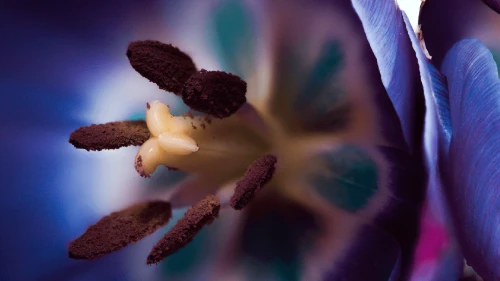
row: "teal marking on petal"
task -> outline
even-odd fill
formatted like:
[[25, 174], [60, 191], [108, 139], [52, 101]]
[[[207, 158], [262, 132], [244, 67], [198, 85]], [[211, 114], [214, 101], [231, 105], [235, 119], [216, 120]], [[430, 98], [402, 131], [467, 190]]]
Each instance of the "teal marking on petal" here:
[[333, 204], [348, 211], [354, 212], [364, 207], [370, 199], [378, 191], [378, 185], [377, 181], [378, 177], [377, 168], [376, 164], [367, 153], [355, 146], [348, 145], [337, 151], [321, 156], [320, 159], [325, 162], [329, 171], [329, 175], [323, 175], [314, 177], [313, 182], [315, 188], [318, 193]]
[[297, 256], [295, 259], [284, 260], [278, 259], [270, 260], [265, 263], [252, 261], [248, 259], [243, 263], [245, 268], [245, 280], [265, 280], [288, 281], [296, 281], [300, 280], [300, 262]]
[[342, 87], [340, 79], [340, 75], [344, 66], [344, 54], [340, 42], [333, 40], [325, 43], [321, 52], [304, 85], [298, 94], [294, 102], [294, 108], [300, 113], [300, 117], [305, 127], [314, 130], [319, 129], [318, 126], [328, 130], [343, 127], [347, 121], [349, 112], [349, 106], [344, 98], [345, 92]]
[[272, 268], [275, 275], [276, 276], [275, 280], [284, 281], [296, 281], [300, 280], [300, 270], [299, 272], [300, 265], [298, 259], [293, 259], [295, 260], [290, 260], [286, 262], [280, 261], [273, 261], [272, 264]]
[[252, 62], [252, 56], [254, 52], [255, 31], [251, 16], [248, 10], [241, 1], [235, 0], [227, 0], [220, 4], [215, 10], [211, 26], [213, 33], [208, 36], [213, 36], [214, 44], [216, 48], [222, 64], [223, 70], [239, 76], [245, 79], [245, 69], [252, 66], [247, 64]]
[[[324, 95], [326, 90], [327, 92], [333, 80], [338, 79], [339, 73], [341, 71], [344, 64], [344, 55], [340, 44], [337, 40], [326, 42], [316, 64], [313, 68], [310, 75], [307, 80], [297, 99], [297, 105], [311, 104], [318, 95]], [[331, 96], [336, 99], [334, 92]]]

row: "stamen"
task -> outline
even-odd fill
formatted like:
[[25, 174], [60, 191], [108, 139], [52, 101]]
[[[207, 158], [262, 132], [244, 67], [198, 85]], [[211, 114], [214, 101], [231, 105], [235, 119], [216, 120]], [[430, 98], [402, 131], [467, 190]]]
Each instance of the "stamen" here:
[[139, 146], [146, 142], [150, 136], [150, 134], [145, 121], [123, 121], [121, 122], [113, 122], [102, 124], [81, 127], [74, 131], [70, 136], [69, 142], [76, 148], [81, 149], [85, 149], [88, 151], [100, 151], [106, 149], [116, 149], [129, 146]]
[[242, 178], [237, 182], [235, 191], [230, 201], [230, 205], [236, 210], [241, 210], [254, 198], [255, 194], [261, 190], [263, 186], [270, 181], [275, 171], [275, 165], [277, 161], [277, 157], [271, 154], [267, 154], [252, 163]]
[[104, 217], [95, 224], [89, 227], [84, 234], [71, 242], [69, 246], [69, 257], [75, 259], [83, 259], [88, 260], [97, 258], [118, 250], [147, 236], [166, 224], [171, 217], [171, 207], [170, 203], [162, 201], [152, 201], [136, 204], [121, 211], [113, 213]]
[[154, 246], [147, 259], [147, 264], [151, 265], [161, 261], [185, 246], [192, 241], [195, 235], [201, 230], [203, 226], [210, 224], [218, 216], [220, 208], [220, 202], [218, 198], [212, 195], [210, 195], [200, 201], [190, 208], [185, 214], [167, 234]]
[[173, 93], [177, 95], [181, 94], [184, 83], [196, 72], [196, 68], [190, 56], [181, 51], [177, 48], [169, 44], [165, 44], [158, 41], [147, 40], [145, 41], [138, 41], [132, 42], [129, 46], [126, 54], [133, 68], [144, 77], [157, 84], [159, 88]]
[[207, 71], [203, 69], [192, 76], [187, 80], [182, 93], [183, 101], [191, 108], [198, 111], [209, 114], [222, 119], [230, 116], [236, 112], [246, 101], [247, 83], [237, 76], [220, 71]]

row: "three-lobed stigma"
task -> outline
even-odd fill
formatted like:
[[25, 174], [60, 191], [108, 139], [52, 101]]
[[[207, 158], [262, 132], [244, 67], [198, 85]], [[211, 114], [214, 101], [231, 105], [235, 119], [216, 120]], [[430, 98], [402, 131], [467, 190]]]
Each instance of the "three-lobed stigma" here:
[[167, 162], [170, 156], [184, 156], [198, 151], [199, 148], [195, 140], [191, 137], [189, 133], [193, 128], [192, 122], [182, 117], [176, 117], [171, 114], [168, 106], [158, 101], [154, 101], [147, 104], [146, 123], [151, 135], [150, 139], [143, 144], [137, 153], [135, 167], [140, 175], [147, 177], [156, 170], [157, 166], [162, 164], [168, 166]]

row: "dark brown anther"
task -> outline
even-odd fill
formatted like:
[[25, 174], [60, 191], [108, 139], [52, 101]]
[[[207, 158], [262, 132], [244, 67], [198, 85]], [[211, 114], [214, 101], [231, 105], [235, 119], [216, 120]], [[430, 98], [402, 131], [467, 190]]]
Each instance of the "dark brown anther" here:
[[277, 161], [277, 157], [271, 154], [267, 154], [253, 162], [248, 169], [242, 178], [239, 179], [233, 195], [230, 200], [230, 205], [236, 210], [241, 210], [254, 198], [255, 194], [261, 190], [263, 186], [270, 181], [275, 171], [275, 165]]
[[71, 133], [69, 141], [75, 148], [84, 149], [88, 151], [97, 151], [109, 149], [116, 149], [129, 146], [140, 146], [149, 139], [150, 134], [145, 121], [139, 120], [141, 121], [129, 121], [113, 122], [102, 124], [81, 127]]
[[149, 235], [161, 227], [167, 224], [171, 216], [171, 207], [170, 203], [161, 201], [152, 201], [136, 204], [121, 211], [116, 212], [104, 217], [95, 224], [89, 227], [84, 234], [71, 242], [69, 246], [69, 257], [75, 259], [81, 259], [88, 260], [95, 259], [110, 253], [116, 251]]
[[201, 230], [203, 226], [210, 224], [218, 216], [220, 208], [220, 202], [218, 198], [212, 195], [210, 195], [192, 206], [176, 224], [154, 247], [147, 258], [147, 264], [154, 264], [161, 261], [170, 255], [176, 252], [191, 242], [197, 233]]
[[183, 90], [182, 95], [183, 100], [191, 109], [212, 115], [218, 118], [225, 118], [230, 116], [236, 112], [246, 101], [247, 83], [237, 76], [220, 71], [211, 71], [201, 70], [189, 78], [186, 83]]
[[133, 68], [144, 77], [157, 84], [159, 88], [173, 93], [177, 95], [181, 94], [184, 83], [196, 72], [196, 68], [190, 56], [181, 51], [177, 48], [169, 44], [165, 44], [158, 41], [147, 40], [145, 41], [138, 41], [132, 42], [129, 46], [126, 54]]

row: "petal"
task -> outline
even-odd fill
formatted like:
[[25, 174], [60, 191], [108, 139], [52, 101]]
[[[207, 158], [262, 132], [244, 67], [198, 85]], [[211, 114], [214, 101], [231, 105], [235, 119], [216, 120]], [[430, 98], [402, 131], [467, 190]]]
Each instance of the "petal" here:
[[313, 241], [311, 235], [318, 230], [318, 222], [314, 214], [306, 207], [296, 202], [264, 189], [247, 208], [245, 222], [241, 234], [239, 251], [243, 258], [242, 262], [252, 273], [252, 280], [262, 280], [263, 275], [274, 276], [275, 280], [298, 280], [301, 273], [301, 254], [304, 248]]
[[446, 173], [447, 186], [445, 192], [448, 198], [457, 233], [465, 258], [478, 274], [487, 280], [495, 280], [500, 278], [500, 270], [498, 266], [500, 262], [500, 214], [498, 209], [500, 198], [496, 189], [500, 178], [497, 166], [500, 156], [498, 144], [500, 140], [500, 135], [497, 131], [500, 127], [500, 82], [498, 76], [497, 67], [488, 49], [479, 40], [465, 39], [456, 44], [445, 57], [442, 69], [448, 80], [452, 133], [448, 157], [442, 168]]
[[415, 52], [412, 47], [408, 34], [412, 34], [414, 30], [407, 30], [403, 21], [402, 13], [394, 0], [377, 1], [365, 0], [353, 0], [353, 6], [359, 16], [362, 23], [369, 43], [377, 60], [378, 66], [383, 83], [400, 119], [406, 141], [411, 149], [419, 145], [422, 132], [422, 125], [421, 121], [424, 113], [424, 102], [422, 94], [423, 90], [420, 80], [420, 76]]
[[420, 224], [420, 238], [416, 249], [411, 276], [411, 281], [450, 280], [457, 280], [461, 274], [462, 258], [459, 248], [449, 229], [449, 216], [442, 188], [442, 182], [438, 168], [438, 160], [442, 159], [448, 148], [451, 135], [451, 126], [447, 85], [445, 77], [428, 61], [421, 48], [420, 43], [413, 32], [408, 17], [403, 13], [405, 22], [412, 44], [417, 56], [423, 86], [426, 105], [424, 136], [425, 160], [428, 176], [425, 184], [427, 188], [427, 203], [424, 208]]
[[398, 280], [399, 275], [401, 250], [398, 243], [391, 235], [379, 228], [365, 224], [355, 235], [353, 246], [337, 260], [332, 270], [326, 274], [323, 280], [326, 281], [334, 280], [351, 281], [361, 280], [380, 281]]
[[447, 52], [451, 49], [454, 44], [463, 39], [468, 38], [476, 38], [482, 40], [488, 47], [500, 47], [500, 42], [497, 31], [500, 24], [500, 18], [495, 11], [485, 4], [485, 2], [499, 2], [494, 0], [434, 0], [430, 1], [426, 1], [421, 10], [419, 22], [427, 50], [432, 57], [434, 63], [439, 69]]
[[434, 110], [437, 115], [437, 121], [439, 125], [437, 129], [440, 137], [439, 141], [440, 143], [440, 147], [447, 150], [450, 142], [452, 133], [451, 122], [450, 107], [449, 100], [448, 85], [445, 77], [428, 61], [426, 61], [422, 56], [422, 60], [426, 67], [423, 71], [428, 70], [430, 88], [432, 96], [430, 96], [431, 100], [434, 104]]
[[415, 255], [415, 259], [413, 265], [411, 277], [410, 281], [423, 281], [458, 280], [462, 273], [463, 263], [463, 258], [460, 253], [458, 245], [453, 241], [445, 223], [439, 219], [439, 214], [434, 213], [434, 208], [440, 206], [434, 206], [435, 203], [444, 203], [438, 201], [428, 200], [421, 219], [420, 228], [421, 226], [420, 236]]
[[293, 101], [293, 108], [301, 114], [301, 119], [303, 126], [310, 129], [336, 131], [343, 129], [347, 126], [350, 109], [347, 103], [342, 101], [346, 96], [341, 86], [341, 77], [340, 73], [345, 64], [343, 50], [340, 44], [337, 40], [331, 40], [325, 42], [314, 64], [304, 79], [304, 83]]
[[272, 19], [266, 18], [271, 45], [269, 57], [272, 63], [272, 81], [266, 101], [266, 108], [270, 115], [279, 122], [290, 132], [344, 132], [359, 139], [379, 143], [384, 143], [403, 148], [406, 144], [402, 136], [401, 125], [394, 108], [381, 81], [376, 59], [364, 35], [363, 26], [350, 3], [339, 1], [332, 3], [321, 1], [273, 1], [273, 5], [266, 6]]
[[218, 276], [214, 280], [278, 280], [287, 281], [300, 280], [304, 273], [304, 259], [307, 253], [317, 247], [315, 236], [321, 231], [321, 216], [311, 206], [276, 191], [275, 186], [269, 186], [259, 192], [250, 204], [241, 211], [229, 211], [238, 216], [237, 222], [231, 224], [232, 235], [225, 237], [226, 246], [218, 260], [214, 272]]
[[420, 214], [423, 201], [425, 197], [425, 183], [426, 175], [421, 162], [420, 158], [410, 156], [406, 152], [386, 147], [379, 147], [378, 150], [382, 155], [385, 162], [385, 168], [379, 164], [379, 174], [382, 190], [389, 190], [389, 194], [386, 192], [381, 194], [386, 196], [386, 202], [378, 212], [375, 219], [375, 223], [394, 237], [398, 243], [401, 249], [400, 264], [400, 272], [401, 278], [406, 277], [409, 273], [410, 268], [413, 262], [413, 257], [420, 230], [419, 228]]
[[364, 150], [352, 145], [346, 145], [331, 153], [320, 156], [317, 160], [325, 163], [325, 173], [313, 179], [315, 189], [322, 197], [330, 199], [331, 203], [340, 208], [352, 212], [354, 212], [366, 206], [370, 200], [378, 191], [378, 170], [375, 162]]
[[455, 244], [452, 244], [443, 252], [440, 258], [439, 263], [435, 266], [437, 267], [435, 273], [433, 281], [450, 280], [457, 280], [461, 275], [463, 271], [463, 263], [464, 261], [460, 249], [459, 245]]
[[[425, 177], [422, 165], [418, 158], [411, 157], [407, 152], [389, 147], [380, 147], [374, 148], [358, 146], [351, 144], [343, 144], [324, 152], [315, 157], [314, 163], [324, 163], [311, 174], [311, 180], [316, 192], [331, 204], [333, 208], [371, 222], [395, 240], [399, 254], [398, 261], [401, 276], [406, 276], [411, 265], [414, 248], [417, 240], [420, 209], [425, 193]], [[348, 246], [355, 247], [355, 243]]]

